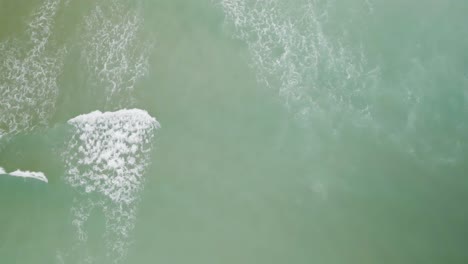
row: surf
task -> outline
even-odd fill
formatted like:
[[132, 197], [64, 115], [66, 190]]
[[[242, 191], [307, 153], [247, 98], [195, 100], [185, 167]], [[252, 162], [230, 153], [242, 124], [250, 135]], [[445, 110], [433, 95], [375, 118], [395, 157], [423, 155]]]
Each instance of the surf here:
[[137, 205], [140, 198], [139, 194], [143, 189], [145, 180], [144, 178], [153, 144], [153, 139], [155, 131], [160, 128], [159, 122], [145, 111], [138, 109], [124, 109], [113, 112], [103, 112], [97, 111], [75, 117], [67, 121], [74, 131], [67, 145], [67, 149], [63, 154], [66, 171], [65, 182], [75, 190], [77, 195], [72, 209], [73, 221], [79, 245], [86, 249], [86, 244], [88, 233], [85, 226], [88, 219], [96, 209], [104, 214], [106, 225], [103, 235], [106, 241], [108, 256], [117, 261], [122, 259], [126, 254], [130, 240], [130, 235], [135, 223]]
[[27, 179], [33, 179], [38, 180], [43, 182], [48, 183], [48, 180], [44, 173], [40, 172], [27, 171], [17, 170], [7, 173], [1, 166], [0, 169], [0, 175], [5, 175], [9, 176], [22, 178]]

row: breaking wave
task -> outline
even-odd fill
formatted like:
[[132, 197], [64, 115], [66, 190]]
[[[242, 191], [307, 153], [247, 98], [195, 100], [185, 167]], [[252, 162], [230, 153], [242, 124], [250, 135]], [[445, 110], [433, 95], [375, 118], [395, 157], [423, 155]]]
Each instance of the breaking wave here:
[[47, 177], [41, 172], [24, 171], [20, 170], [16, 170], [12, 172], [8, 173], [1, 167], [0, 168], [0, 175], [7, 174], [7, 175], [15, 177], [28, 178], [34, 179], [45, 182], [47, 183], [48, 181]]
[[[154, 133], [160, 126], [158, 122], [145, 111], [136, 109], [111, 112], [94, 112], [73, 118], [68, 123], [73, 126], [75, 131], [63, 156], [67, 170], [66, 182], [76, 190], [78, 194], [72, 209], [73, 219], [73, 224], [76, 228], [79, 243], [85, 246], [88, 232], [84, 226], [94, 209], [98, 208], [104, 214], [106, 223], [104, 234], [107, 247], [107, 257], [117, 262], [125, 256], [129, 242], [130, 231], [134, 228], [136, 213], [136, 206], [139, 199], [139, 194], [143, 187], [144, 175], [149, 159]], [[88, 255], [88, 262], [93, 264], [93, 257]]]
[[58, 49], [50, 41], [57, 11], [60, 6], [61, 0], [47, 0], [32, 16], [27, 29], [27, 40], [8, 40], [0, 43], [0, 56], [2, 60], [0, 64], [0, 114], [0, 137], [30, 131], [38, 127], [45, 127], [54, 111], [59, 88], [57, 83], [63, 64], [63, 59], [66, 52], [64, 48]]

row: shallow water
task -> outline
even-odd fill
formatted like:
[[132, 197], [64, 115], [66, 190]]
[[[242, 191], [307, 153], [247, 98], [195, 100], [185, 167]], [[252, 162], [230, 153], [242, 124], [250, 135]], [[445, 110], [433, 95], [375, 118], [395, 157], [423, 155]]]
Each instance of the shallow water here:
[[0, 0], [0, 165], [5, 173], [18, 170], [44, 173], [49, 183], [0, 173], [0, 263], [357, 263], [466, 263], [467, 186], [468, 79], [466, 5], [463, 1], [305, 0], [287, 1], [219, 0], [110, 0], [88, 1], [62, 0]]

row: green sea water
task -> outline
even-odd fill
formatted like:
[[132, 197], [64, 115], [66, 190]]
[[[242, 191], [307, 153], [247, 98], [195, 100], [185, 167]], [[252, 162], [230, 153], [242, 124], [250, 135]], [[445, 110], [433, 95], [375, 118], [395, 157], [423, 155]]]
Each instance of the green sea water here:
[[[259, 263], [349, 264], [376, 263], [467, 263], [468, 181], [468, 51], [467, 2], [456, 0], [437, 1], [337, 0], [79, 0], [0, 0], [0, 168], [0, 228], [0, 263], [39, 264], [64, 263], [177, 263]], [[15, 170], [41, 172], [48, 178], [48, 183], [31, 178], [13, 177]]]

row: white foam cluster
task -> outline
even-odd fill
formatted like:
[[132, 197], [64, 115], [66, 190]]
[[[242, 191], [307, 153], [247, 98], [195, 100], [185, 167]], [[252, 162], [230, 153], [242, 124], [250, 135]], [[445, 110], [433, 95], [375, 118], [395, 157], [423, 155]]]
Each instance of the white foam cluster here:
[[24, 171], [20, 170], [16, 170], [12, 172], [8, 173], [1, 167], [0, 168], [0, 174], [5, 174], [11, 176], [18, 177], [35, 179], [38, 180], [48, 183], [48, 180], [44, 173], [40, 172]]
[[331, 120], [334, 114], [340, 114], [349, 112], [364, 116], [368, 115], [367, 105], [356, 102], [355, 98], [363, 96], [367, 79], [378, 74], [378, 70], [369, 73], [365, 57], [362, 51], [353, 51], [345, 46], [339, 37], [332, 37], [326, 34], [324, 28], [328, 21], [328, 13], [330, 1], [320, 0], [302, 0], [292, 5], [280, 0], [266, 0], [262, 1], [248, 0], [222, 0], [221, 5], [226, 15], [228, 25], [233, 25], [235, 36], [246, 43], [251, 54], [253, 65], [257, 72], [258, 79], [267, 86], [277, 90], [289, 108], [300, 118], [319, 117], [327, 115], [326, 119]]
[[50, 38], [56, 13], [61, 0], [47, 0], [33, 15], [27, 29], [28, 41], [13, 40], [0, 43], [0, 135], [6, 135], [29, 131], [37, 127], [45, 126], [54, 110], [58, 92], [57, 80], [63, 65], [64, 49], [58, 49], [48, 52]]
[[66, 181], [83, 195], [83, 199], [77, 199], [77, 205], [73, 208], [74, 218], [73, 224], [77, 227], [79, 238], [83, 243], [86, 239], [86, 231], [83, 226], [90, 215], [93, 208], [97, 207], [102, 210], [106, 218], [106, 228], [105, 233], [110, 254], [117, 258], [124, 256], [127, 248], [129, 232], [134, 228], [136, 204], [139, 198], [139, 193], [143, 186], [145, 170], [149, 161], [149, 153], [151, 149], [154, 132], [159, 127], [159, 123], [145, 111], [136, 109], [112, 112], [103, 112], [97, 111], [76, 117], [68, 121], [75, 129], [75, 133], [70, 141], [68, 149], [64, 154], [67, 171]]
[[66, 163], [69, 168], [67, 180], [72, 186], [82, 188], [86, 193], [97, 192], [115, 202], [130, 204], [137, 198], [133, 195], [138, 191], [147, 160], [147, 156], [152, 138], [153, 130], [159, 128], [159, 123], [146, 112], [142, 110], [135, 109], [131, 110], [121, 110], [114, 112], [103, 112], [98, 111], [76, 117], [68, 121], [75, 127], [77, 132], [71, 145], [72, 153], [69, 153]]
[[93, 88], [105, 90], [107, 106], [113, 109], [129, 105], [133, 103], [132, 93], [138, 80], [147, 73], [148, 65], [148, 55], [149, 45], [137, 37], [142, 23], [142, 16], [135, 10], [125, 6], [118, 1], [108, 0], [101, 5], [97, 5], [91, 13], [86, 19], [84, 38], [84, 44], [82, 57], [87, 66]]

